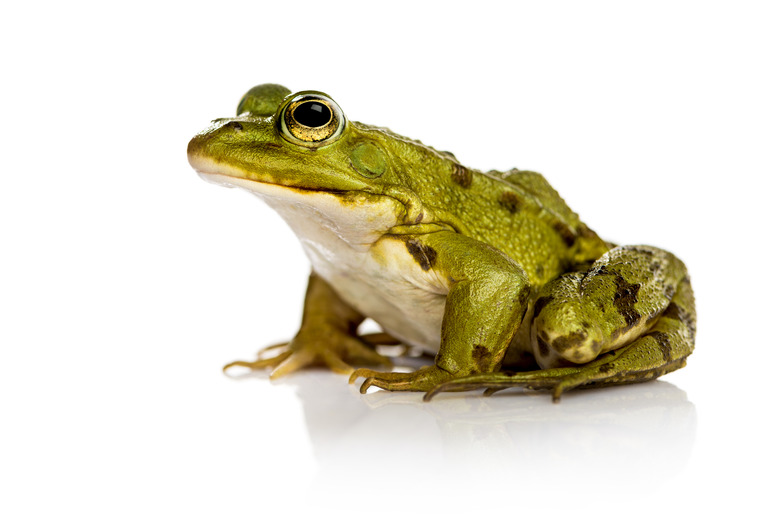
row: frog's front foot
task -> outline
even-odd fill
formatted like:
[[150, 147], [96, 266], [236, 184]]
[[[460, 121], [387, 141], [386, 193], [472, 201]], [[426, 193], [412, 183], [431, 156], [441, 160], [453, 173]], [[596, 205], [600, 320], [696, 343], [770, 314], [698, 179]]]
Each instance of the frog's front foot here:
[[337, 373], [350, 374], [354, 371], [353, 365], [377, 365], [392, 366], [391, 360], [375, 351], [374, 346], [388, 343], [384, 334], [374, 334], [357, 337], [335, 332], [323, 333], [306, 332], [302, 330], [292, 341], [267, 347], [258, 353], [258, 359], [254, 361], [235, 361], [223, 367], [223, 372], [235, 366], [240, 366], [255, 370], [271, 369], [270, 379], [275, 379], [309, 366], [324, 366]]
[[354, 371], [348, 381], [353, 384], [358, 377], [366, 378], [360, 388], [360, 393], [365, 393], [372, 386], [391, 391], [429, 391], [453, 378], [452, 374], [434, 365], [424, 367], [411, 373], [399, 372], [381, 372], [363, 368]]

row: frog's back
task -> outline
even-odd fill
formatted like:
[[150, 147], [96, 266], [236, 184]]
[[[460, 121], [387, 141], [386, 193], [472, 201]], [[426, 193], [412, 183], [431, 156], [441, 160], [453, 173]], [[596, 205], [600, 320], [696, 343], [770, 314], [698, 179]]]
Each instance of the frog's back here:
[[418, 199], [425, 209], [425, 215], [409, 219], [413, 222], [437, 223], [496, 248], [515, 260], [526, 272], [532, 284], [538, 286], [581, 264], [592, 262], [607, 250], [603, 241], [580, 220], [543, 176], [535, 172], [514, 169], [506, 172], [491, 171], [483, 172], [463, 166], [451, 153], [439, 151], [418, 141], [401, 136], [387, 129], [358, 123], [352, 123], [365, 139], [372, 138], [393, 158], [390, 178], [380, 177], [390, 185], [406, 190], [407, 199]]
[[483, 173], [472, 169], [473, 184], [461, 194], [468, 199], [459, 215], [468, 234], [504, 252], [520, 264], [527, 273], [532, 283], [538, 286], [578, 265], [592, 262], [608, 249], [603, 241], [580, 220], [578, 216], [540, 173], [513, 169], [506, 172], [490, 171]]
[[540, 173], [527, 170], [512, 169], [506, 172], [490, 171], [485, 174], [499, 178], [516, 186], [516, 190], [530, 195], [537, 199], [542, 207], [546, 208], [549, 213], [575, 229], [581, 223], [577, 214], [571, 210], [558, 193]]

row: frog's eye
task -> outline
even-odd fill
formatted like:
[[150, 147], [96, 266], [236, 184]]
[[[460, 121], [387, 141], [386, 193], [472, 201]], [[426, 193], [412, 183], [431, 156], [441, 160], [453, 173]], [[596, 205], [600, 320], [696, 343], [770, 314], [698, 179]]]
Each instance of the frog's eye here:
[[283, 135], [293, 143], [313, 147], [317, 147], [334, 141], [341, 133], [345, 125], [345, 119], [343, 113], [336, 103], [326, 96], [316, 93], [301, 93], [292, 98], [283, 109], [280, 121]]

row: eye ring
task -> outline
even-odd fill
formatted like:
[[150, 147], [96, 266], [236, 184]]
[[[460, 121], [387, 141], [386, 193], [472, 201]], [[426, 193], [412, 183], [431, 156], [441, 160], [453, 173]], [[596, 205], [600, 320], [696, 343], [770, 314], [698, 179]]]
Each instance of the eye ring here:
[[339, 106], [331, 99], [323, 94], [312, 92], [301, 92], [290, 99], [284, 106], [281, 112], [280, 123], [283, 136], [289, 141], [295, 144], [311, 147], [318, 147], [335, 141], [341, 134], [345, 126], [345, 118]]

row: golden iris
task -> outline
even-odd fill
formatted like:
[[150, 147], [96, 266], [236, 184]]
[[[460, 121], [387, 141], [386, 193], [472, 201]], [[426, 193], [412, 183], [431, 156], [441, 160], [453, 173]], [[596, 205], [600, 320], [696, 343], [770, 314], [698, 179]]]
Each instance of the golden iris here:
[[292, 137], [291, 141], [306, 145], [323, 145], [335, 139], [343, 128], [344, 118], [339, 108], [334, 102], [323, 96], [314, 94], [304, 94], [296, 97], [288, 104], [284, 110], [282, 123], [285, 136]]

